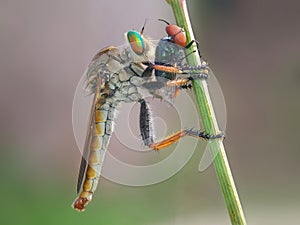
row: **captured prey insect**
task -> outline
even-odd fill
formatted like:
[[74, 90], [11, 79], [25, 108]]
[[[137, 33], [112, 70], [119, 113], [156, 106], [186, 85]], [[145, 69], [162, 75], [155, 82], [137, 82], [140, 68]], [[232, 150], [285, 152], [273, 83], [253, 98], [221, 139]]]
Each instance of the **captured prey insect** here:
[[[72, 206], [77, 210], [84, 211], [87, 205], [91, 200], [98, 183], [104, 158], [113, 130], [113, 123], [116, 107], [123, 102], [140, 102], [140, 128], [142, 139], [145, 145], [155, 150], [158, 150], [177, 141], [183, 136], [188, 135], [206, 139], [218, 138], [222, 138], [222, 135], [209, 135], [204, 132], [196, 131], [189, 129], [178, 132], [166, 139], [157, 143], [153, 141], [153, 130], [149, 111], [149, 107], [142, 94], [142, 89], [147, 90], [152, 96], [164, 99], [175, 98], [176, 94], [179, 89], [189, 87], [191, 79], [207, 79], [206, 66], [188, 67], [182, 63], [185, 57], [184, 55], [174, 57], [175, 61], [168, 61], [166, 57], [164, 62], [159, 63], [159, 54], [164, 52], [165, 47], [160, 44], [155, 44], [151, 41], [143, 36], [143, 28], [140, 33], [135, 31], [128, 31], [126, 34], [129, 44], [118, 48], [113, 46], [102, 49], [94, 56], [85, 73], [85, 81], [86, 89], [89, 93], [94, 94], [88, 125], [82, 160], [80, 167], [77, 186], [77, 190], [78, 196]], [[176, 46], [176, 39], [178, 34], [172, 34], [173, 38], [168, 44]]]

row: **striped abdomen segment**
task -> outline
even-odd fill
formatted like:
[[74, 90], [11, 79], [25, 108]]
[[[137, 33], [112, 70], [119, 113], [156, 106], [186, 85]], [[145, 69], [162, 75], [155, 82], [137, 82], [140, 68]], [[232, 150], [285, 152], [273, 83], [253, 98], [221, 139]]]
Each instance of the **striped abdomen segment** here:
[[107, 102], [103, 104], [103, 102], [106, 100], [101, 96], [97, 104], [96, 104], [92, 126], [93, 126], [92, 131], [89, 138], [87, 136], [89, 143], [87, 161], [84, 166], [86, 167], [85, 171], [83, 175], [84, 176], [83, 180], [78, 184], [82, 186], [78, 196], [73, 205], [74, 208], [80, 211], [84, 211], [85, 207], [91, 200], [93, 194], [97, 187], [98, 182], [100, 177], [102, 166], [104, 158], [112, 132], [112, 122], [114, 115], [114, 106], [110, 106]]

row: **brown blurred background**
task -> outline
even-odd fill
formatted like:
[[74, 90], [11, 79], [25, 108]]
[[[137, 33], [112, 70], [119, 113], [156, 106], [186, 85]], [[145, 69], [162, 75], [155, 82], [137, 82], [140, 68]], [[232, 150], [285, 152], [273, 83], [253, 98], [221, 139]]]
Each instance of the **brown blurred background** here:
[[[83, 215], [73, 211], [70, 206], [75, 196], [75, 185], [80, 157], [73, 135], [71, 115], [73, 95], [77, 84], [86, 66], [95, 52], [108, 45], [120, 45], [124, 43], [124, 33], [129, 29], [140, 30], [146, 18], [164, 18], [170, 22], [174, 21], [170, 7], [163, 1], [111, 1], [31, 0], [24, 1], [10, 0], [0, 0], [0, 106], [0, 134], [1, 216], [2, 224], [186, 224], [230, 224], [213, 167], [200, 174], [197, 169], [200, 155], [196, 153], [186, 167], [175, 176], [162, 183], [146, 187], [126, 187], [102, 179], [92, 204]], [[190, 14], [196, 37], [200, 44], [201, 53], [209, 62], [223, 90], [227, 108], [226, 149], [247, 219], [248, 224], [298, 224], [300, 205], [300, 163], [299, 132], [300, 56], [299, 2], [291, 0], [284, 1], [270, 0], [235, 1], [230, 0], [189, 1]], [[157, 40], [164, 35], [163, 24], [149, 21], [145, 32]]]

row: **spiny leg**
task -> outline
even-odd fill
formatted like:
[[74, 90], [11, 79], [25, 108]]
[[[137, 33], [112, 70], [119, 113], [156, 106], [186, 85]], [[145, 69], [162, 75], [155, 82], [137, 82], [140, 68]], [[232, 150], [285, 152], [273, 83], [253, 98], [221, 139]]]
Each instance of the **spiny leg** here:
[[207, 79], [207, 75], [205, 74], [197, 74], [199, 75], [194, 75], [187, 78], [178, 78], [174, 80], [167, 81], [165, 84], [167, 86], [175, 86], [180, 88], [184, 88], [191, 87], [190, 84], [187, 84], [191, 81], [197, 79]]
[[[167, 81], [165, 84], [165, 86], [172, 87], [176, 87], [176, 90], [179, 91], [181, 89], [190, 89], [194, 86], [189, 82], [196, 79], [207, 79], [207, 75], [205, 74], [197, 74], [199, 75], [194, 75], [187, 78], [178, 78], [174, 80]], [[177, 94], [176, 95], [177, 97]]]
[[154, 143], [149, 144], [151, 145], [147, 145], [154, 150], [158, 151], [159, 150], [172, 144], [178, 141], [183, 137], [186, 136], [190, 136], [207, 140], [216, 139], [224, 139], [225, 137], [224, 133], [222, 133], [214, 135], [207, 134], [206, 132], [189, 129], [185, 129], [180, 131], [179, 131], [172, 135], [168, 137], [161, 141]]
[[154, 150], [161, 150], [161, 149], [170, 145], [178, 141], [183, 137], [186, 136], [190, 136], [207, 140], [220, 138], [222, 139], [226, 136], [222, 133], [214, 135], [207, 134], [206, 132], [190, 129], [185, 129], [177, 132], [161, 141], [155, 143], [153, 140], [153, 127], [150, 110], [148, 105], [144, 99], [140, 99], [139, 102], [141, 104], [140, 111], [140, 130], [142, 138], [143, 141], [146, 146], [148, 146]]
[[140, 120], [139, 122], [140, 126], [140, 130], [142, 138], [143, 141], [146, 146], [148, 146], [152, 143], [154, 142], [153, 139], [153, 127], [150, 110], [148, 105], [144, 99], [140, 99], [139, 102], [141, 104], [140, 109]]
[[[178, 67], [170, 65], [158, 65], [147, 62], [143, 64], [149, 65], [145, 71], [144, 71], [142, 76], [145, 77], [151, 73], [153, 69], [156, 70], [168, 73], [182, 75], [189, 75], [188, 79], [192, 80], [197, 79], [207, 79], [208, 77], [209, 70], [207, 65], [206, 63], [203, 65], [197, 65], [195, 66], [185, 65]], [[147, 73], [146, 71], [148, 69]]]

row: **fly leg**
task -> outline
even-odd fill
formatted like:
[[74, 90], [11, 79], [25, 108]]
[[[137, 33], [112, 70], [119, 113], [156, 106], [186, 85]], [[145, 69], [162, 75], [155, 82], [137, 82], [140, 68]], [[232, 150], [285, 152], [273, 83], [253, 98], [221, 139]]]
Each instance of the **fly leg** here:
[[165, 86], [172, 87], [176, 87], [176, 91], [175, 96], [177, 96], [180, 89], [191, 89], [192, 87], [191, 81], [197, 79], [207, 79], [207, 75], [205, 74], [199, 74], [197, 75], [193, 75], [187, 78], [177, 78], [174, 80], [167, 81], [165, 84]]
[[158, 142], [154, 142], [153, 133], [153, 127], [150, 110], [148, 105], [144, 99], [140, 99], [139, 102], [141, 104], [140, 109], [140, 130], [142, 138], [143, 141], [145, 145], [157, 151], [174, 143], [178, 141], [183, 137], [186, 136], [190, 136], [207, 140], [218, 139], [224, 139], [225, 137], [224, 133], [214, 134], [209, 134], [203, 131], [201, 131], [190, 129], [186, 129], [179, 131], [163, 140]]
[[205, 132], [201, 131], [194, 130], [190, 129], [186, 129], [179, 131], [172, 135], [168, 137], [161, 141], [154, 143], [149, 144], [151, 145], [147, 145], [154, 150], [158, 151], [165, 147], [166, 147], [178, 141], [183, 137], [186, 136], [190, 136], [207, 140], [218, 139], [224, 139], [225, 137], [224, 133], [214, 134], [209, 134]]
[[190, 79], [186, 78], [176, 78], [178, 79], [168, 81], [164, 84], [169, 87], [170, 87], [174, 86], [180, 89], [185, 89], [192, 88], [192, 85], [188, 82], [190, 82]]
[[191, 84], [189, 84], [190, 81], [198, 79], [207, 79], [208, 77], [209, 76], [205, 73], [199, 73], [201, 74], [192, 75], [187, 78], [177, 78], [173, 80], [168, 81], [164, 84], [167, 86], [175, 86], [181, 88], [190, 88], [192, 87]]
[[142, 138], [143, 141], [146, 146], [148, 146], [152, 143], [154, 142], [153, 139], [153, 127], [151, 115], [150, 110], [148, 105], [144, 99], [140, 99], [139, 102], [141, 104], [140, 109], [140, 120], [139, 122], [140, 126], [140, 130]]
[[209, 69], [207, 63], [204, 61], [202, 65], [194, 65], [196, 66], [185, 65], [179, 66], [179, 67], [171, 65], [162, 65], [154, 64], [150, 62], [143, 62], [143, 64], [147, 66], [147, 67], [142, 74], [142, 77], [147, 77], [151, 76], [152, 71], [155, 70], [168, 73], [170, 74], [179, 75], [191, 75], [187, 78], [190, 80], [199, 79], [207, 79], [208, 77]]

